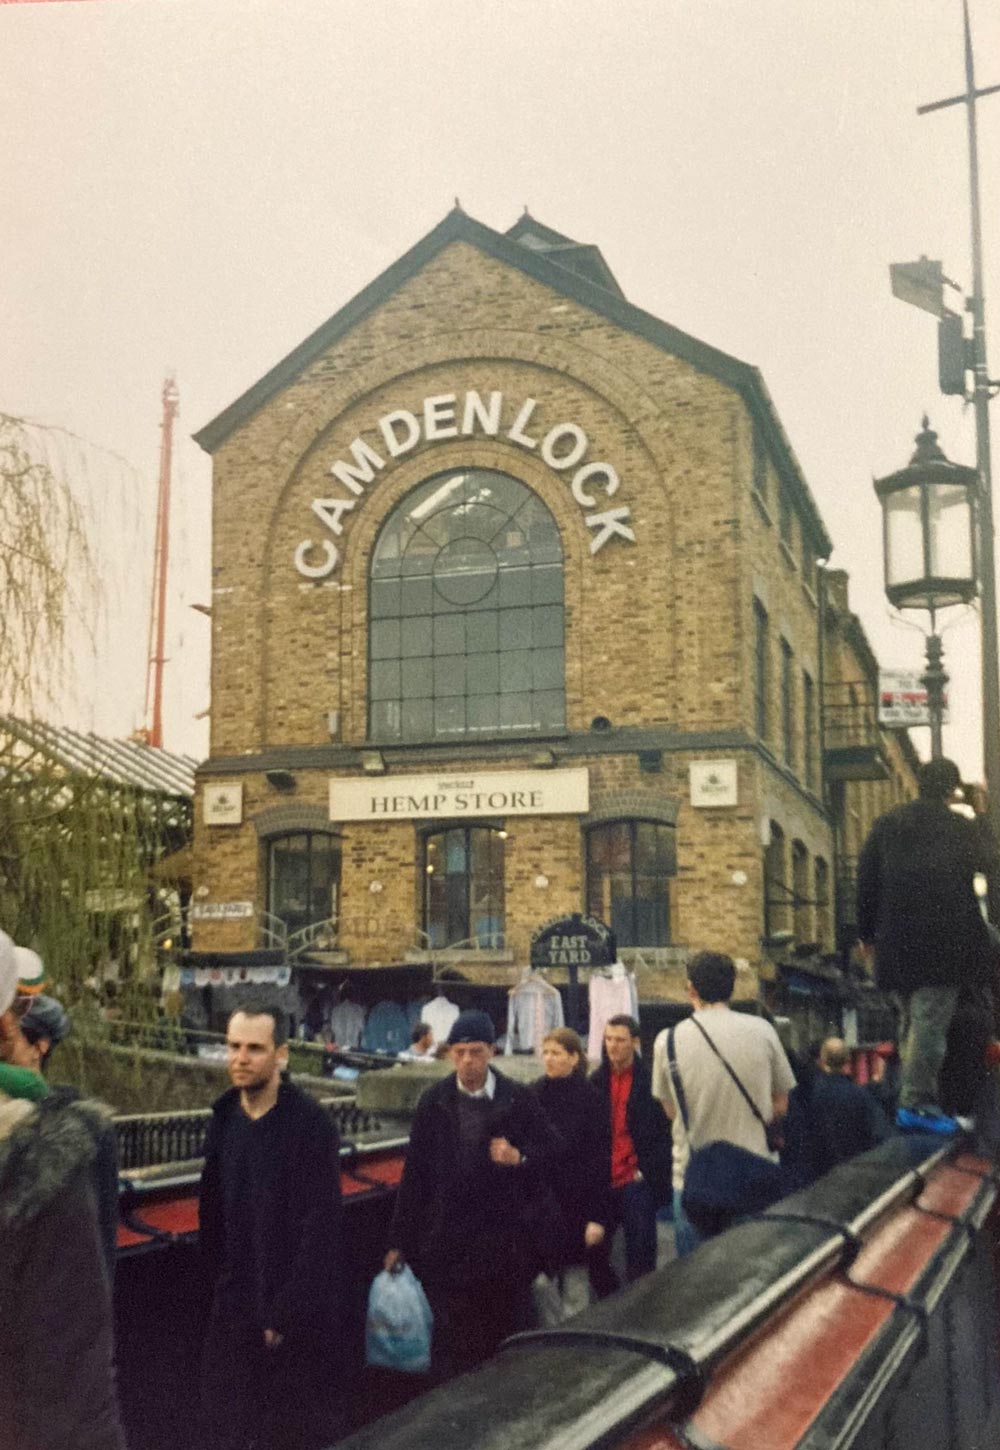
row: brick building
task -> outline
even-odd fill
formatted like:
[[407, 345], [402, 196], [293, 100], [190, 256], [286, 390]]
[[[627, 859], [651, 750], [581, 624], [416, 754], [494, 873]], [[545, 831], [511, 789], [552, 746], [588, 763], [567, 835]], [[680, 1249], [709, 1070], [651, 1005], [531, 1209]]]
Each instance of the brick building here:
[[[497, 983], [526, 961], [531, 933], [546, 920], [584, 910], [607, 921], [639, 969], [643, 997], [679, 996], [686, 950], [711, 943], [747, 963], [741, 990], [754, 995], [759, 971], [802, 944], [813, 956], [836, 947], [837, 830], [822, 732], [828, 656], [850, 684], [848, 608], [823, 605], [829, 537], [758, 371], [652, 317], [627, 301], [596, 247], [577, 244], [526, 215], [502, 235], [457, 210], [196, 436], [214, 458], [211, 756], [198, 773], [194, 945], [223, 954], [281, 942], [296, 960], [356, 969], [430, 960]], [[875, 728], [880, 759], [854, 765], [882, 776], [887, 750], [905, 782], [912, 758]]]

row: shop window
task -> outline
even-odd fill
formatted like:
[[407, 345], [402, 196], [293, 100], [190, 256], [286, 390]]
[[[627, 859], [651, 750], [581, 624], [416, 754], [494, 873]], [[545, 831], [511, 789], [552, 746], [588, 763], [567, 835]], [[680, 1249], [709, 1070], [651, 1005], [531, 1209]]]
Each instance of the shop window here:
[[753, 607], [754, 619], [754, 699], [756, 732], [761, 739], [767, 739], [769, 727], [769, 621], [767, 611], [758, 599], [754, 599]]
[[671, 826], [639, 820], [624, 820], [593, 827], [587, 834], [587, 911], [612, 927], [620, 947], [666, 946], [671, 940], [670, 880], [676, 873], [675, 831]]
[[471, 942], [484, 949], [502, 948], [504, 944], [504, 833], [496, 827], [454, 827], [425, 834], [423, 840], [424, 930], [432, 948], [440, 949]]
[[327, 833], [301, 832], [270, 839], [268, 843], [268, 909], [271, 915], [283, 922], [289, 935], [330, 920], [336, 921], [340, 878], [341, 852], [340, 839]]
[[437, 475], [408, 495], [386, 520], [373, 553], [370, 582], [369, 680], [369, 735], [377, 742], [452, 739], [563, 729], [565, 722], [563, 558], [558, 528], [546, 505], [524, 485], [506, 474], [484, 470], [463, 470]]

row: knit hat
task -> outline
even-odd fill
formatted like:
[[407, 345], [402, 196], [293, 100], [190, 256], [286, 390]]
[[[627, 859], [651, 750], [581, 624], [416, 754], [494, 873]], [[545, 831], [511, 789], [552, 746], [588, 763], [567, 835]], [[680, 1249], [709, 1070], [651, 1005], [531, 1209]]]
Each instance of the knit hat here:
[[0, 931], [0, 1015], [9, 1009], [18, 990], [18, 965], [15, 953], [16, 949], [10, 937], [4, 932]]
[[46, 984], [46, 972], [42, 959], [34, 950], [22, 946], [14, 945], [13, 949], [17, 964], [18, 975], [17, 994], [23, 996], [32, 996], [42, 992]]
[[495, 1042], [496, 1034], [494, 1024], [486, 1012], [479, 1010], [467, 1010], [460, 1013], [452, 1025], [447, 1038], [448, 1045], [463, 1043], [482, 1042], [492, 1046]]
[[23, 1034], [29, 1042], [36, 1043], [42, 1038], [47, 1039], [53, 1047], [66, 1037], [70, 1029], [70, 1018], [59, 1001], [52, 997], [39, 993], [30, 999], [30, 1006], [20, 1017], [20, 1026]]

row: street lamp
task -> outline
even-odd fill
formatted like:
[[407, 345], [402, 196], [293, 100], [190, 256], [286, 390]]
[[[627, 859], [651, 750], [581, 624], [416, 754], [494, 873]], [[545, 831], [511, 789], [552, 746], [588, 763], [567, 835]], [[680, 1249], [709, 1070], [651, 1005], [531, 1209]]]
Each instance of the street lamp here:
[[941, 757], [944, 690], [948, 678], [942, 666], [942, 645], [936, 622], [937, 612], [949, 606], [970, 602], [977, 594], [976, 499], [979, 483], [977, 470], [947, 460], [925, 415], [915, 450], [907, 467], [873, 482], [882, 507], [885, 591], [890, 603], [899, 609], [922, 609], [930, 614], [930, 632], [927, 637], [927, 666], [923, 681], [927, 690], [932, 759]]

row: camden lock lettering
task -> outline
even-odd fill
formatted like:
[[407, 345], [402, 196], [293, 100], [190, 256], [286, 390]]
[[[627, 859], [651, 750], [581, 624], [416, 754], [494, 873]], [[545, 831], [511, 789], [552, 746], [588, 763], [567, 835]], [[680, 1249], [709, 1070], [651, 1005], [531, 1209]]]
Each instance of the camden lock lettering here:
[[[462, 395], [451, 393], [426, 397], [419, 412], [397, 407], [378, 419], [373, 431], [379, 435], [377, 448], [359, 434], [348, 447], [349, 456], [334, 461], [328, 472], [340, 487], [328, 496], [314, 498], [310, 509], [334, 538], [343, 534], [345, 516], [352, 512], [389, 462], [410, 452], [421, 440], [429, 442], [479, 435], [504, 438], [527, 451], [536, 452], [547, 466], [565, 479], [573, 498], [584, 513], [584, 522], [591, 532], [590, 554], [597, 554], [612, 537], [635, 542], [628, 506], [603, 507], [619, 490], [621, 479], [611, 463], [589, 459], [590, 441], [584, 429], [572, 422], [558, 422], [544, 430], [534, 420], [539, 405], [533, 397], [509, 406], [499, 390], [484, 394], [470, 390]], [[326, 578], [336, 570], [341, 553], [331, 537], [302, 539], [294, 553], [295, 568], [304, 578], [315, 580]]]

